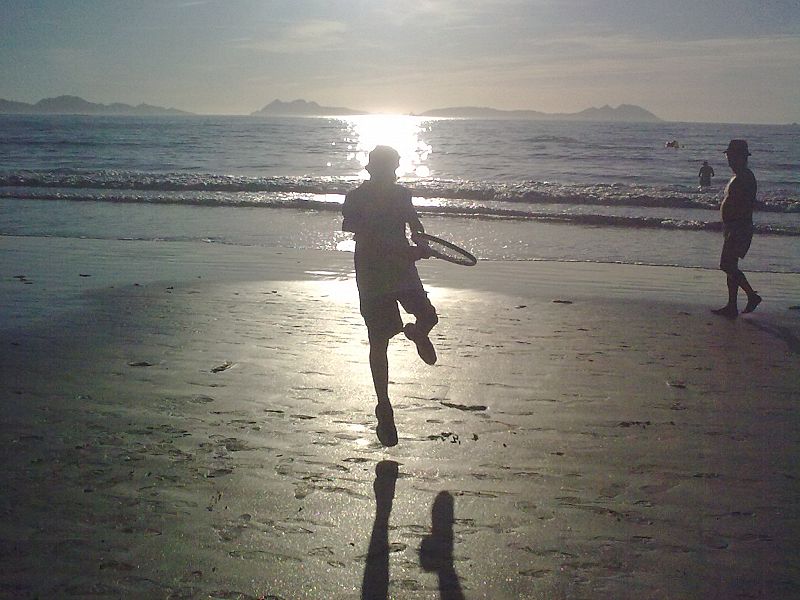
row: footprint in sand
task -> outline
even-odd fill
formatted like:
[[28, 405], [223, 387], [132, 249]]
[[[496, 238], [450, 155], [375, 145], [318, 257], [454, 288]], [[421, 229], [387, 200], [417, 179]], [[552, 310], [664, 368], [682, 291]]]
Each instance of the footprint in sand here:
[[215, 398], [209, 396], [201, 395], [195, 395], [188, 401], [196, 404], [201, 404], [215, 402]]
[[219, 441], [217, 445], [223, 446], [227, 451], [232, 452], [236, 452], [252, 450], [257, 450], [258, 448], [251, 446], [245, 442], [236, 438], [226, 438]]
[[486, 411], [488, 407], [484, 405], [466, 405], [448, 402], [444, 401], [440, 401], [440, 404], [447, 407], [469, 412]]

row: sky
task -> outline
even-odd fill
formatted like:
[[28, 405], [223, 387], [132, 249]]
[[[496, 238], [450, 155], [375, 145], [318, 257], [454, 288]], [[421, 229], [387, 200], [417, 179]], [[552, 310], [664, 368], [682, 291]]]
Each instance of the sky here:
[[69, 93], [94, 102], [147, 103], [207, 114], [249, 114], [277, 98], [286, 101], [301, 98], [325, 105], [402, 114], [452, 106], [483, 106], [551, 112], [576, 112], [592, 106], [636, 104], [667, 120], [748, 123], [800, 123], [800, 0], [237, 0], [0, 0], [0, 98], [28, 102]]

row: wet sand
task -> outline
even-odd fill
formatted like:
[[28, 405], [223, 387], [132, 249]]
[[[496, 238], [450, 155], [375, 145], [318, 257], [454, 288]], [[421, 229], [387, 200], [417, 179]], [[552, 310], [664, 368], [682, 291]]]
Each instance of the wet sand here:
[[0, 354], [3, 466], [0, 484], [0, 597], [216, 598], [794, 598], [800, 594], [800, 570], [796, 559], [800, 490], [797, 476], [800, 322], [798, 276], [755, 274], [750, 279], [766, 299], [757, 312], [732, 322], [708, 313], [725, 298], [723, 275], [710, 271], [613, 265], [483, 262], [471, 269], [427, 261], [420, 267], [442, 319], [432, 336], [440, 358], [434, 368], [421, 363], [409, 341], [397, 337], [390, 347], [390, 388], [401, 443], [384, 449], [374, 436], [373, 394], [367, 361], [366, 332], [358, 312], [349, 256], [343, 253], [256, 249], [197, 244], [7, 238], [0, 256], [4, 317]]

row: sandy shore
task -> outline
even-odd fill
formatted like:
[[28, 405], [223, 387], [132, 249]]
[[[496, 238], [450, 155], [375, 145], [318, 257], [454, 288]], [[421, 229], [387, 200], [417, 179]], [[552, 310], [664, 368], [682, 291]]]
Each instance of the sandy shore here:
[[349, 256], [341, 253], [258, 249], [196, 244], [5, 238], [0, 253], [3, 316], [0, 346], [0, 392], [3, 402], [0, 550], [0, 597], [232, 598], [795, 598], [800, 595], [798, 478], [800, 366], [799, 276], [754, 274], [751, 279], [766, 300], [756, 313], [731, 322], [708, 313], [725, 299], [723, 276], [711, 271], [613, 265], [483, 262], [471, 269], [427, 261], [421, 268], [442, 319], [433, 336], [441, 360], [433, 368], [421, 363], [409, 341], [397, 339], [390, 348], [390, 386], [401, 443], [384, 449], [374, 437], [373, 395], [367, 362], [366, 333], [358, 312]]

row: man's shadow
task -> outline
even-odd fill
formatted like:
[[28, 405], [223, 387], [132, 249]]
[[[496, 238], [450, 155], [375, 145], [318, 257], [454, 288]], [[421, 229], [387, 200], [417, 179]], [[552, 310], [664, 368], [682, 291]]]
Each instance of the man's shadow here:
[[453, 531], [454, 515], [454, 498], [448, 491], [442, 491], [437, 496], [432, 507], [432, 525], [431, 534], [423, 539], [419, 552], [421, 567], [428, 572], [436, 572], [438, 576], [440, 596], [443, 600], [464, 600], [463, 592], [453, 562], [453, 555], [454, 535]]
[[[384, 600], [388, 599], [389, 575], [389, 559], [390, 549], [388, 535], [389, 523], [398, 475], [398, 462], [385, 460], [376, 464], [374, 488], [376, 499], [376, 512], [366, 559], [362, 583], [362, 600]], [[449, 492], [443, 491], [438, 494], [433, 504], [431, 534], [424, 538], [419, 550], [420, 564], [425, 571], [438, 573], [439, 587], [442, 600], [463, 600], [464, 596], [453, 563], [453, 546], [454, 498]]]
[[748, 325], [756, 328], [773, 337], [785, 343], [790, 352], [796, 354], [800, 354], [800, 340], [790, 328], [749, 319], [745, 321]]

